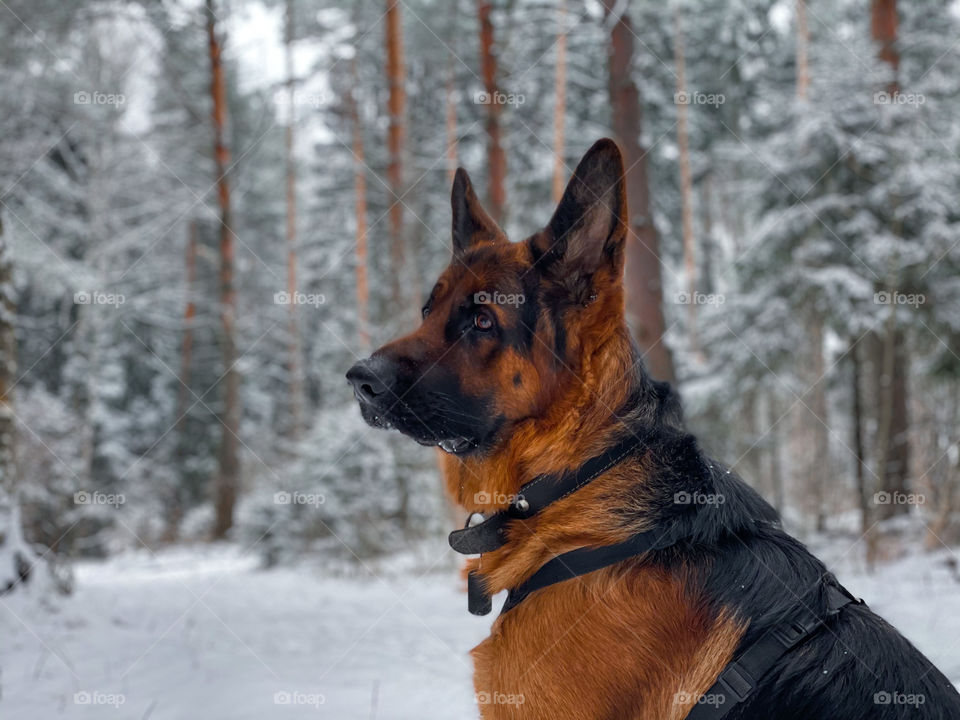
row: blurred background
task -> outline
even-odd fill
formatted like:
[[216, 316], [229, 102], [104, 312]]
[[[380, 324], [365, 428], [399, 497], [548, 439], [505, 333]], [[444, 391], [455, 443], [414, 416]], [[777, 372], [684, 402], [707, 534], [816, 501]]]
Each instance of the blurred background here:
[[518, 241], [546, 223], [580, 155], [599, 137], [615, 137], [626, 155], [632, 230], [628, 250], [628, 314], [651, 375], [677, 383], [690, 426], [713, 456], [729, 464], [781, 511], [786, 523], [954, 678], [960, 681], [960, 487], [960, 122], [960, 4], [953, 0], [326, 0], [0, 0], [0, 712], [11, 717], [208, 717], [473, 717], [468, 651], [490, 622], [468, 617], [444, 534], [463, 519], [445, 504], [433, 451], [364, 425], [342, 374], [357, 358], [418, 322], [420, 304], [450, 257], [449, 191], [456, 166], [467, 167], [490, 214]]

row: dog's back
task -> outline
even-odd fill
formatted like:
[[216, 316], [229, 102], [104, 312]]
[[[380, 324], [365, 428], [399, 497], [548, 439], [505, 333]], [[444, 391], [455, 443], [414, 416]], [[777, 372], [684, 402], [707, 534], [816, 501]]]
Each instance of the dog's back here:
[[[921, 653], [894, 628], [863, 604], [850, 603], [828, 620], [818, 632], [778, 660], [747, 699], [728, 712], [729, 720], [772, 718], [780, 720], [809, 720], [816, 717], [840, 720], [919, 718], [935, 720], [960, 717], [960, 695], [950, 681]], [[691, 521], [692, 537], [702, 537], [704, 545], [678, 552], [662, 561], [676, 570], [686, 564], [699, 568], [693, 588], [719, 611], [731, 609], [749, 623], [735, 654], [739, 655], [771, 630], [789, 623], [799, 604], [828, 616], [821, 580], [828, 575], [827, 568], [798, 541], [782, 530], [777, 523], [755, 523], [756, 518], [771, 518], [776, 514], [748, 485], [717, 463], [706, 460], [710, 483], [705, 490], [725, 498], [721, 519], [705, 517], [702, 523]], [[697, 513], [706, 516], [716, 512], [720, 506], [704, 506]], [[696, 532], [696, 525], [716, 525]]]

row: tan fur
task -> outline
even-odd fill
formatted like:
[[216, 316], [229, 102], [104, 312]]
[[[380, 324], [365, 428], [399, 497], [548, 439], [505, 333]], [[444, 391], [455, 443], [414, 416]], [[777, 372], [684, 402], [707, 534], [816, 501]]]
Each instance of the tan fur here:
[[494, 622], [490, 636], [472, 651], [475, 667], [474, 683], [481, 715], [486, 720], [516, 719], [531, 720], [618, 718], [637, 720], [681, 720], [730, 659], [743, 629], [726, 618], [710, 619], [690, 604], [681, 581], [653, 568], [626, 573], [608, 569], [541, 590]]

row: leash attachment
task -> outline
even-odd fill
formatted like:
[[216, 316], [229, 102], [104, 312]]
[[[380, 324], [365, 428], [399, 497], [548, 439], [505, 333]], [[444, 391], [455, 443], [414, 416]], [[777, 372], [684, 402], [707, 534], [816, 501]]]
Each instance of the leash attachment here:
[[492, 600], [490, 595], [486, 591], [482, 580], [476, 571], [471, 571], [468, 575], [467, 583], [468, 601], [468, 610], [471, 614], [481, 616], [489, 614], [492, 608]]

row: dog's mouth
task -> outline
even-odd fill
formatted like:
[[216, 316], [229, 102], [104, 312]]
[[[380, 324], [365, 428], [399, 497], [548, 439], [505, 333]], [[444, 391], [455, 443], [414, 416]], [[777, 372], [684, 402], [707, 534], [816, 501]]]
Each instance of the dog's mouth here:
[[477, 447], [477, 443], [469, 438], [462, 436], [456, 437], [445, 438], [437, 440], [435, 439], [413, 438], [421, 445], [438, 447], [445, 452], [449, 454], [456, 455], [466, 454]]
[[411, 438], [421, 445], [429, 447], [437, 447], [450, 455], [465, 455], [478, 448], [480, 443], [475, 439], [460, 434], [430, 431], [415, 419], [411, 423], [403, 418], [395, 417], [390, 413], [379, 411], [367, 405], [361, 404], [361, 413], [364, 419], [371, 427], [387, 430], [395, 430]]
[[[492, 422], [486, 417], [484, 400], [461, 392], [456, 378], [445, 376], [433, 379], [428, 388], [421, 379], [414, 383], [399, 375], [396, 367], [380, 355], [355, 364], [347, 374], [365, 422], [375, 428], [397, 431], [424, 446], [437, 447], [449, 455], [463, 455], [484, 449], [499, 426], [500, 421]], [[421, 385], [415, 393], [410, 390], [418, 381]]]

